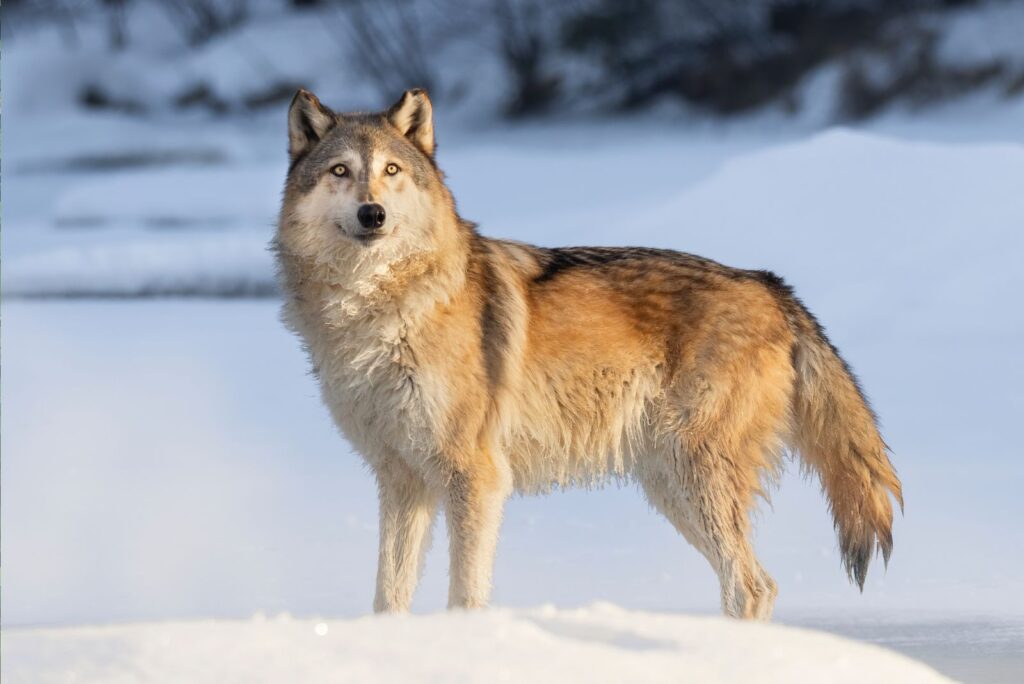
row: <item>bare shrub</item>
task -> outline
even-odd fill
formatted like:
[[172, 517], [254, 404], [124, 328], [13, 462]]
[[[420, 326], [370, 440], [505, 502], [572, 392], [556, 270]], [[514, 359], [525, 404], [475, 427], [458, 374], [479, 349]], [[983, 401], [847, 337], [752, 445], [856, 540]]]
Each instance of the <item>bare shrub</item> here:
[[199, 45], [222, 33], [237, 27], [246, 19], [248, 12], [246, 0], [158, 0], [161, 5], [178, 28], [187, 43], [191, 45]]
[[342, 33], [338, 39], [351, 57], [369, 74], [381, 95], [388, 99], [410, 87], [421, 87], [433, 92], [438, 83], [431, 57], [436, 45], [430, 38], [431, 29], [419, 15], [416, 0], [335, 0]]

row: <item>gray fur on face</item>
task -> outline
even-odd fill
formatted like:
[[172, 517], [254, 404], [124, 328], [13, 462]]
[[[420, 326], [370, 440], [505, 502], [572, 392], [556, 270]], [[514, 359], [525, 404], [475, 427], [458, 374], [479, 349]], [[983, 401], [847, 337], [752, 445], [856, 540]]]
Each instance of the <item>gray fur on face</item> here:
[[385, 154], [392, 161], [398, 164], [417, 186], [424, 188], [440, 181], [437, 168], [431, 160], [389, 122], [384, 114], [348, 114], [336, 115], [337, 121], [333, 127], [302, 156], [298, 158], [289, 173], [287, 181], [289, 188], [301, 194], [306, 194], [312, 190], [336, 160], [346, 152], [353, 152], [361, 158], [363, 170], [358, 181], [364, 184], [368, 182], [368, 171], [371, 154]]

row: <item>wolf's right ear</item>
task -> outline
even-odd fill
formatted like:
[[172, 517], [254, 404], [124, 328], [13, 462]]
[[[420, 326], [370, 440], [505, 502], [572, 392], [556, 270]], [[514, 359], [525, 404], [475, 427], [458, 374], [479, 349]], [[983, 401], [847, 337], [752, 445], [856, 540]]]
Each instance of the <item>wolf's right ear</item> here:
[[293, 162], [315, 145], [336, 122], [336, 118], [333, 112], [324, 106], [313, 93], [301, 88], [296, 94], [291, 103], [288, 116], [289, 130], [289, 158]]

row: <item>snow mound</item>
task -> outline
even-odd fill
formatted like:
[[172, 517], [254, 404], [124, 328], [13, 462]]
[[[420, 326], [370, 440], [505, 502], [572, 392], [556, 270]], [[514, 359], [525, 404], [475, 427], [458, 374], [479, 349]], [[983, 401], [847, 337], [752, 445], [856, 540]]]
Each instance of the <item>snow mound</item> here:
[[950, 681], [923, 664], [884, 649], [809, 630], [717, 618], [631, 612], [608, 604], [568, 611], [549, 608], [406, 616], [379, 616], [337, 620], [256, 617], [248, 621], [171, 622], [115, 626], [8, 630], [3, 636], [3, 681], [148, 682], [271, 682], [294, 681], [393, 682], [423, 681], [466, 682], [636, 682], [899, 682], [906, 684]]
[[267, 296], [276, 293], [275, 267], [266, 234], [236, 230], [203, 235], [188, 234], [138, 237], [119, 231], [115, 233], [121, 240], [110, 239], [75, 245], [58, 246], [6, 260], [4, 266], [3, 293], [8, 296], [60, 297], [65, 296], [133, 297], [146, 296], [186, 296], [231, 297]]

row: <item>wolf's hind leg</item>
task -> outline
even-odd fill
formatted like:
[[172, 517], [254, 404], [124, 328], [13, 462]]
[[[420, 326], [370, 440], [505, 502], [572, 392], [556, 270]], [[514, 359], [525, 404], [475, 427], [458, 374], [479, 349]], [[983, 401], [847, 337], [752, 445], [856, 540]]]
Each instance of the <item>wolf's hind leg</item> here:
[[423, 560], [430, 543], [430, 532], [438, 505], [438, 495], [430, 490], [420, 475], [399, 458], [394, 456], [376, 465], [375, 470], [378, 482], [380, 513], [380, 536], [379, 559], [374, 608], [375, 612], [408, 611], [418, 581]]
[[665, 447], [668, 452], [657, 459], [658, 466], [645, 469], [640, 475], [640, 481], [652, 505], [667, 518], [680, 533], [705, 556], [720, 578], [722, 610], [727, 616], [765, 620], [770, 618], [777, 590], [775, 583], [756, 560], [750, 540], [749, 510], [753, 494], [750, 477], [736, 472], [737, 463], [705, 445], [680, 443]]

